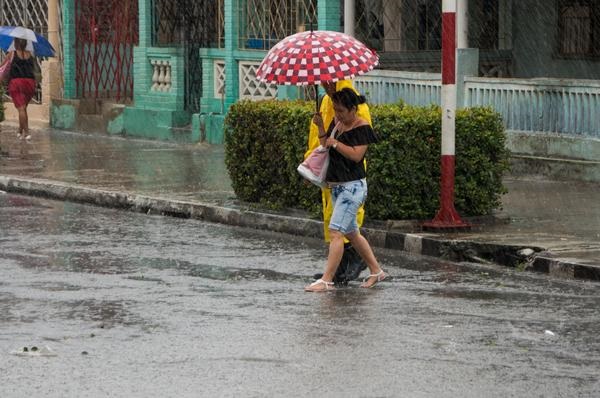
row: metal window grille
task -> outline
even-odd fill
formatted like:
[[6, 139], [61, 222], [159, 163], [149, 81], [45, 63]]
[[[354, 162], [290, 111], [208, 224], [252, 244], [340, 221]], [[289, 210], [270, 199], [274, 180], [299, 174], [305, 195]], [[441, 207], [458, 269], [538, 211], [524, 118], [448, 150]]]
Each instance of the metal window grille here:
[[2, 25], [17, 26], [24, 26], [46, 36], [48, 32], [47, 20], [48, 14], [48, 9], [47, 0], [0, 0], [0, 22]]
[[[48, 9], [47, 0], [0, 0], [0, 25], [11, 26], [23, 26], [31, 29], [47, 37], [48, 29], [47, 19], [48, 17]], [[38, 83], [35, 95], [33, 99], [33, 103], [41, 103], [42, 96], [41, 87]]]
[[244, 22], [240, 35], [240, 48], [266, 50], [285, 37], [298, 32], [310, 29], [311, 25], [317, 27], [317, 13], [316, 8], [317, 0], [247, 0], [245, 7], [240, 7], [240, 20]]
[[600, 5], [597, 1], [587, 0], [561, 0], [558, 4], [558, 53], [563, 56], [572, 57], [577, 57], [596, 56], [600, 55], [600, 45], [598, 42], [600, 39]]
[[[421, 51], [439, 50], [441, 46], [441, 0], [356, 0], [356, 13], [355, 32], [357, 37], [371, 47], [380, 52]], [[482, 49], [498, 49], [499, 13], [499, 0], [478, 0], [470, 3], [470, 20], [469, 38], [472, 46]]]
[[441, 0], [357, 0], [355, 12], [356, 17], [355, 28], [355, 36], [369, 46], [380, 52], [397, 51], [428, 51], [441, 49]]
[[152, 8], [153, 16], [153, 45], [161, 47], [168, 46], [182, 46], [187, 34], [190, 40], [196, 40], [205, 48], [224, 48], [224, 0], [201, 2], [197, 0], [154, 0]]

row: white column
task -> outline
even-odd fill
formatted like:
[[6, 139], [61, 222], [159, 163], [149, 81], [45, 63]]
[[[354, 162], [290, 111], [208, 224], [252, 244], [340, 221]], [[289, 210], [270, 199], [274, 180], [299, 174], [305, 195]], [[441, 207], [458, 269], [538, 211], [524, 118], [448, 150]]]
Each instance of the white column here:
[[499, 33], [498, 31], [499, 50], [512, 49], [512, 0], [500, 0], [499, 3]]
[[48, 0], [48, 40], [55, 50], [58, 51], [59, 47], [59, 41], [58, 28], [59, 23], [58, 10], [58, 0]]
[[468, 0], [457, 0], [456, 21], [457, 47], [458, 48], [469, 48], [468, 41]]
[[355, 31], [355, 0], [344, 0], [344, 33], [354, 37]]
[[405, 50], [403, 43], [405, 39], [403, 34], [404, 30], [404, 25], [402, 17], [403, 3], [406, 0], [398, 0], [397, 3], [391, 2], [384, 3], [383, 13], [384, 35], [384, 51], [400, 51]]

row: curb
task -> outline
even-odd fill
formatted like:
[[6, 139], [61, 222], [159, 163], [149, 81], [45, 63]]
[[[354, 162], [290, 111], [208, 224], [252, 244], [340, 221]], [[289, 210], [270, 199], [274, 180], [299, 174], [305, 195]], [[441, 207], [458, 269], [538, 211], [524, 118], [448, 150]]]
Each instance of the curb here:
[[312, 237], [321, 236], [322, 232], [322, 222], [298, 217], [264, 213], [251, 210], [231, 208], [198, 202], [182, 201], [123, 192], [109, 191], [42, 179], [32, 179], [0, 175], [0, 190], [13, 193], [88, 204], [149, 214], [157, 214], [174, 217], [198, 219], [218, 223]]
[[[266, 213], [242, 208], [232, 208], [197, 202], [181, 201], [122, 192], [109, 191], [54, 181], [0, 175], [0, 190], [13, 193], [88, 204], [143, 213], [195, 219], [224, 224], [316, 238], [322, 237], [323, 221], [283, 215]], [[600, 280], [600, 267], [592, 265], [564, 261], [550, 257], [544, 248], [527, 246], [487, 243], [455, 239], [437, 239], [418, 234], [392, 231], [367, 227], [360, 229], [372, 246], [407, 252], [413, 254], [442, 258], [451, 261], [467, 261], [481, 263], [492, 263], [539, 272], [562, 278]]]
[[525, 268], [538, 272], [546, 273], [555, 277], [567, 279], [581, 279], [599, 281], [600, 279], [600, 267], [592, 265], [583, 264], [564, 259], [549, 257], [547, 252], [532, 259], [531, 263]]

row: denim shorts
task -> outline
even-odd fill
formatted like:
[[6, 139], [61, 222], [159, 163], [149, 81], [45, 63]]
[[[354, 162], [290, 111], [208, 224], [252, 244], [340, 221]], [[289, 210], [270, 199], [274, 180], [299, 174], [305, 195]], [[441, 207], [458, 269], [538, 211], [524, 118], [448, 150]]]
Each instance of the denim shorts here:
[[329, 226], [329, 230], [336, 230], [345, 235], [358, 231], [358, 225], [356, 220], [359, 207], [365, 202], [367, 195], [367, 186], [366, 179], [362, 179], [338, 184], [331, 186], [331, 194], [333, 206], [333, 210]]

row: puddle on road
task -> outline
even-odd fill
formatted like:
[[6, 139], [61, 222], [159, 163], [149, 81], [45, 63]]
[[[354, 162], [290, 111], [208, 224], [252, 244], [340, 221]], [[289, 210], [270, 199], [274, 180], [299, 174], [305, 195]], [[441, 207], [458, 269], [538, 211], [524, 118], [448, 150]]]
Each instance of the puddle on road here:
[[35, 289], [45, 290], [51, 292], [70, 292], [83, 290], [81, 286], [75, 285], [69, 283], [63, 282], [40, 282], [38, 283], [32, 283], [30, 286]]
[[187, 275], [208, 279], [226, 281], [253, 280], [260, 280], [277, 281], [294, 279], [293, 275], [268, 269], [242, 268], [225, 268], [215, 265], [203, 265], [194, 267], [194, 270], [190, 271]]
[[148, 277], [147, 277], [143, 275], [134, 275], [132, 276], [126, 276], [126, 279], [137, 281], [149, 282], [153, 282], [161, 284], [166, 284], [164, 280], [160, 278]]

